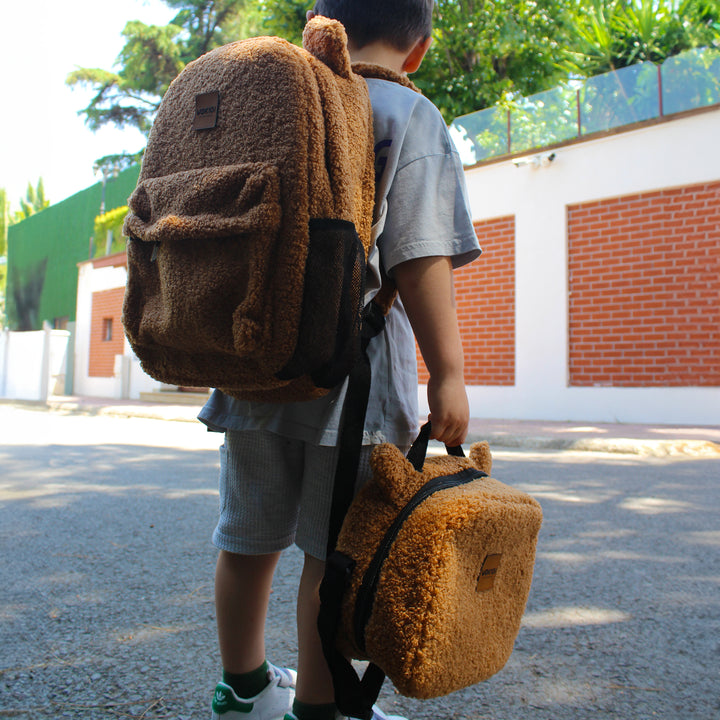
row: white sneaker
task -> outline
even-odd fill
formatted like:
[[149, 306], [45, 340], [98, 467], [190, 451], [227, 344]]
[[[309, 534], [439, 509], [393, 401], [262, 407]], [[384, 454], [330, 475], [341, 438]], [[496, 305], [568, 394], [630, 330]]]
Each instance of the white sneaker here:
[[222, 682], [217, 684], [212, 703], [212, 720], [283, 720], [285, 714], [291, 710], [295, 694], [296, 674], [294, 670], [277, 667], [268, 662], [268, 686], [255, 696], [250, 698], [239, 698], [230, 686]]
[[[407, 720], [407, 718], [396, 715], [388, 715], [386, 714], [376, 706], [373, 706], [373, 716], [372, 720]], [[291, 711], [285, 715], [284, 720], [299, 720]], [[355, 719], [338, 714], [336, 716], [336, 720], [353, 720]]]
[[408, 720], [405, 717], [396, 715], [387, 715], [376, 706], [373, 706], [373, 720]]

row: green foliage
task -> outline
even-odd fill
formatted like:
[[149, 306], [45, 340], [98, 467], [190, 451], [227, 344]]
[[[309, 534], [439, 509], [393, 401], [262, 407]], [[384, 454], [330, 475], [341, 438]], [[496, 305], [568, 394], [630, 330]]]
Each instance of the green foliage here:
[[302, 45], [302, 32], [306, 22], [306, 12], [314, 7], [314, 0], [260, 0], [255, 6], [252, 28], [250, 34], [257, 34], [276, 35], [284, 38], [298, 45]]
[[45, 198], [44, 186], [42, 178], [39, 178], [37, 185], [35, 187], [29, 182], [27, 188], [25, 198], [20, 198], [20, 209], [14, 213], [11, 223], [19, 222], [44, 209], [50, 205], [50, 201]]
[[493, 3], [480, 0], [438, 0], [434, 20], [434, 42], [420, 69], [412, 78], [435, 103], [449, 122], [455, 117], [493, 105], [509, 96], [532, 94], [552, 87], [563, 77], [555, 61], [567, 41], [569, 0], [497, 0]]
[[576, 12], [573, 17], [573, 31], [576, 41], [567, 50], [565, 59], [561, 64], [566, 71], [581, 77], [589, 77], [643, 62], [661, 63], [667, 58], [696, 47], [720, 47], [720, 4], [715, 0], [594, 0], [581, 12]]
[[94, 131], [104, 125], [111, 124], [121, 127], [134, 127], [145, 133], [149, 132], [153, 118], [162, 96], [172, 80], [180, 71], [184, 65], [178, 40], [182, 32], [181, 28], [173, 24], [163, 27], [151, 26], [136, 21], [127, 23], [123, 32], [126, 42], [117, 62], [122, 67], [117, 73], [95, 68], [80, 68], [68, 75], [66, 82], [71, 86], [91, 86], [95, 93], [88, 106], [83, 111], [88, 127]]
[[[125, 249], [125, 240], [122, 234], [122, 228], [124, 220], [128, 212], [128, 206], [120, 206], [101, 215], [96, 216], [94, 223], [95, 258], [108, 254], [119, 252]], [[108, 248], [108, 238], [110, 238], [110, 243]]]
[[108, 123], [119, 127], [134, 127], [147, 135], [161, 99], [171, 82], [188, 63], [208, 51], [234, 38], [224, 28], [236, 28], [248, 0], [164, 0], [169, 6], [179, 11], [168, 26], [147, 25], [138, 21], [128, 21], [123, 31], [125, 44], [116, 62], [117, 72], [94, 68], [78, 68], [67, 76], [66, 83], [71, 86], [91, 87], [95, 93], [88, 106], [81, 111], [89, 128], [94, 131]]
[[121, 230], [125, 218], [128, 212], [128, 206], [121, 206], [96, 217], [94, 223], [94, 230], [96, 237], [103, 235], [109, 231], [115, 232]]
[[[508, 105], [513, 99], [558, 87], [570, 78], [587, 77], [649, 60], [655, 63], [691, 47], [720, 46], [720, 4], [719, 0], [528, 0], [437, 0], [434, 21], [434, 43], [414, 80], [448, 120], [500, 103]], [[81, 67], [68, 75], [67, 84], [92, 87], [95, 93], [88, 106], [81, 111], [92, 131], [106, 124], [135, 127], [147, 134], [161, 98], [171, 81], [188, 62], [219, 45], [248, 36], [260, 34], [280, 35], [299, 45], [307, 11], [315, 4], [308, 0], [164, 0], [177, 14], [166, 27], [149, 26], [137, 21], [128, 22], [124, 31], [125, 42], [114, 71]]]

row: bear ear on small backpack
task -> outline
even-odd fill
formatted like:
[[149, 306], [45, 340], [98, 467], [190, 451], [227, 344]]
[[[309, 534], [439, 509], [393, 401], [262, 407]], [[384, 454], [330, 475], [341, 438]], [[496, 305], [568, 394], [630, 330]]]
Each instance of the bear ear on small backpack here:
[[469, 457], [474, 467], [490, 475], [492, 467], [492, 457], [489, 445], [486, 441], [482, 441], [473, 444], [470, 449]]
[[417, 473], [412, 465], [395, 445], [389, 444], [378, 445], [373, 451], [370, 462], [373, 473], [373, 481], [390, 504], [400, 506], [405, 504], [414, 491], [409, 490], [408, 486]]

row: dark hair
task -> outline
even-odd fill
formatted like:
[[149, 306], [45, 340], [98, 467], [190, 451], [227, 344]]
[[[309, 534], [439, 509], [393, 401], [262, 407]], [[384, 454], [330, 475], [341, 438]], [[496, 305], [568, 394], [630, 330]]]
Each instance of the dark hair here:
[[352, 43], [359, 49], [375, 41], [384, 41], [400, 51], [406, 51], [417, 42], [430, 36], [432, 29], [432, 14], [434, 7], [434, 0], [317, 0], [314, 10], [317, 14], [337, 20], [343, 24]]

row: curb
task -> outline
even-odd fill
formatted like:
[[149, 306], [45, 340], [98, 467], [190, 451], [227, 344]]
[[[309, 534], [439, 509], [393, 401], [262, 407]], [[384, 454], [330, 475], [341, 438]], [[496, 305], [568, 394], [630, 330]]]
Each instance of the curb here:
[[133, 418], [163, 420], [181, 422], [198, 422], [197, 417], [201, 407], [185, 405], [169, 405], [158, 408], [154, 406], [147, 407], [139, 406], [130, 408], [120, 405], [91, 406], [72, 403], [50, 403], [46, 405], [47, 411], [98, 417]]
[[[632, 438], [594, 438], [572, 439], [560, 437], [513, 434], [505, 432], [481, 435], [471, 432], [464, 445], [468, 446], [475, 442], [487, 441], [490, 447], [513, 449], [572, 451], [637, 455], [647, 457], [720, 458], [720, 444], [707, 440], [678, 439], [672, 440], [655, 440]], [[0, 405], [68, 414], [122, 418], [135, 418], [184, 422], [199, 422], [196, 417], [201, 406], [183, 405], [150, 406], [142, 405], [80, 403], [69, 401], [29, 401], [0, 399]]]
[[579, 451], [638, 455], [648, 457], [684, 457], [707, 458], [720, 457], [720, 445], [710, 441], [681, 439], [675, 440], [653, 440], [626, 438], [589, 438], [574, 440], [564, 438], [521, 436], [515, 436], [506, 434], [491, 435], [483, 436], [468, 436], [467, 444], [484, 440], [492, 447], [545, 450]]

